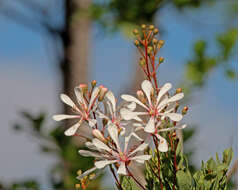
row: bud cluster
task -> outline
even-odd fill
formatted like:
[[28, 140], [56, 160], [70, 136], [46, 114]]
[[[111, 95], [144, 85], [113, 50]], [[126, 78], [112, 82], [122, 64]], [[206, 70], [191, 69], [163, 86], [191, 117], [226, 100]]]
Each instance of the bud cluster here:
[[164, 45], [164, 41], [163, 40], [159, 40], [155, 37], [159, 32], [159, 30], [153, 25], [148, 25], [142, 24], [141, 27], [140, 32], [137, 28], [132, 31], [136, 38], [134, 41], [135, 46], [137, 47], [140, 53], [141, 57], [139, 63], [140, 66], [144, 72], [148, 80], [153, 81], [156, 87], [157, 88], [158, 88], [158, 84], [156, 74], [158, 68], [160, 64], [164, 62], [164, 58], [162, 57], [157, 57], [158, 52], [163, 45]]

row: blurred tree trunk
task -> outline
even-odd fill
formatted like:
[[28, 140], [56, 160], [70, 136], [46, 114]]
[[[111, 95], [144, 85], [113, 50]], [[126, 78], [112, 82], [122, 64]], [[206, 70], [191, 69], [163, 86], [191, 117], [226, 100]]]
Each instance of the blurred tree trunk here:
[[[63, 43], [64, 52], [64, 56], [61, 63], [62, 68], [63, 84], [63, 91], [70, 96], [73, 97], [73, 91], [74, 87], [81, 83], [87, 83], [89, 74], [89, 54], [91, 38], [91, 20], [89, 14], [85, 14], [88, 10], [92, 0], [65, 0], [65, 27], [61, 34]], [[64, 112], [67, 113], [70, 111], [65, 105]], [[79, 16], [76, 16], [76, 13], [79, 13]]]

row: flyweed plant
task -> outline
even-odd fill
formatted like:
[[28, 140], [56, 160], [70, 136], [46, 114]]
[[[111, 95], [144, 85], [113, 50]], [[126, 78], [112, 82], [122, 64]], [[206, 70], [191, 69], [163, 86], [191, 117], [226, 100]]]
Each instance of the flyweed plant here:
[[[135, 29], [133, 32], [136, 38], [134, 42], [141, 56], [139, 64], [145, 75], [145, 79], [141, 84], [141, 88], [136, 92], [137, 97], [126, 94], [121, 95], [120, 105], [112, 92], [102, 85], [97, 87], [97, 81], [92, 81], [90, 86], [83, 84], [75, 87], [74, 91], [77, 102], [73, 102], [70, 97], [64, 94], [60, 95], [61, 100], [66, 104], [71, 107], [74, 114], [70, 115], [61, 114], [52, 116], [54, 120], [59, 121], [66, 119], [72, 119], [76, 122], [65, 131], [65, 135], [79, 137], [85, 146], [85, 149], [79, 150], [79, 154], [86, 157], [92, 157], [95, 159], [94, 166], [88, 170], [83, 172], [79, 170], [78, 175], [79, 184], [75, 184], [77, 189], [87, 189], [89, 182], [95, 178], [104, 168], [108, 167], [115, 180], [116, 187], [120, 190], [133, 190], [137, 189], [148, 190], [220, 190], [227, 189], [227, 179], [226, 174], [232, 158], [232, 150], [228, 149], [224, 151], [222, 161], [217, 155], [215, 161], [212, 157], [206, 163], [202, 163], [201, 169], [193, 174], [189, 171], [187, 158], [183, 154], [182, 149], [182, 145], [176, 131], [184, 129], [187, 125], [182, 122], [183, 117], [185, 116], [188, 110], [187, 106], [180, 108], [180, 102], [184, 96], [181, 87], [171, 92], [172, 87], [171, 83], [159, 84], [157, 76], [157, 71], [159, 67], [164, 61], [164, 57], [158, 57], [159, 50], [164, 45], [164, 41], [155, 38], [159, 31], [152, 25], [148, 26], [142, 25], [140, 30]], [[138, 172], [134, 172], [131, 168], [139, 167], [144, 175], [144, 181], [138, 179]], [[80, 133], [80, 128], [87, 128], [90, 134]], [[138, 165], [145, 166], [140, 168]]]

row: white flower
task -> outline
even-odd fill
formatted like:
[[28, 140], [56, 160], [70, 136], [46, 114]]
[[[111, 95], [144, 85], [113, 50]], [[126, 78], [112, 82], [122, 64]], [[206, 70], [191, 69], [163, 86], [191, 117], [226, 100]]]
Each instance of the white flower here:
[[82, 92], [79, 87], [76, 87], [74, 90], [78, 103], [79, 106], [76, 106], [76, 105], [67, 95], [63, 94], [60, 95], [61, 100], [66, 104], [70, 106], [76, 114], [77, 115], [64, 115], [66, 114], [54, 115], [53, 118], [54, 120], [59, 121], [66, 119], [79, 119], [79, 121], [65, 131], [65, 135], [70, 136], [74, 135], [80, 126], [83, 122], [83, 121], [87, 121], [89, 125], [89, 126], [93, 127], [96, 123], [96, 120], [91, 118], [91, 113], [95, 110], [97, 106], [96, 102], [99, 92], [99, 88], [97, 87], [95, 87], [91, 95], [91, 97], [88, 104], [84, 97]]
[[97, 169], [101, 169], [108, 165], [117, 163], [119, 166], [117, 173], [123, 175], [127, 175], [127, 170], [126, 168], [131, 161], [134, 161], [140, 163], [144, 163], [144, 161], [151, 159], [151, 155], [137, 155], [137, 153], [142, 152], [143, 152], [148, 145], [148, 144], [144, 143], [140, 143], [136, 148], [132, 149], [128, 146], [130, 140], [133, 135], [134, 134], [128, 134], [130, 135], [124, 137], [125, 140], [124, 145], [124, 149], [122, 150], [120, 145], [119, 138], [118, 130], [116, 126], [111, 124], [108, 128], [108, 132], [113, 142], [114, 143], [110, 143], [106, 144], [96, 138], [91, 141], [93, 142], [88, 142], [87, 141], [86, 146], [95, 151], [92, 151], [80, 150], [79, 153], [84, 156], [91, 156], [96, 158], [95, 166]]
[[151, 82], [145, 79], [142, 83], [141, 87], [145, 94], [147, 99], [147, 104], [142, 103], [141, 101], [134, 97], [130, 95], [124, 95], [120, 96], [126, 101], [130, 102], [134, 102], [142, 107], [147, 111], [145, 112], [134, 112], [128, 109], [124, 108], [122, 108], [120, 112], [123, 118], [123, 119], [128, 120], [134, 119], [141, 122], [143, 121], [137, 116], [146, 115], [150, 117], [144, 129], [146, 133], [153, 133], [155, 132], [155, 128], [157, 121], [157, 119], [163, 120], [167, 117], [174, 121], [179, 122], [182, 118], [182, 114], [176, 113], [175, 112], [175, 102], [183, 98], [184, 94], [183, 93], [179, 93], [171, 97], [168, 96], [167, 93], [172, 87], [171, 83], [166, 83], [159, 91], [158, 95], [155, 99], [151, 98], [153, 89]]
[[[99, 111], [97, 111], [97, 115], [98, 114], [100, 118], [105, 119], [108, 121], [108, 126], [111, 125], [115, 125], [117, 128], [122, 130], [121, 134], [125, 134], [125, 124], [126, 126], [128, 122], [125, 122], [127, 123], [121, 121], [122, 119], [120, 114], [118, 110], [120, 109], [116, 107], [116, 99], [114, 95], [111, 91], [108, 91], [105, 96], [105, 113], [103, 113]], [[133, 102], [131, 103], [123, 106], [132, 111], [136, 108], [136, 104]]]

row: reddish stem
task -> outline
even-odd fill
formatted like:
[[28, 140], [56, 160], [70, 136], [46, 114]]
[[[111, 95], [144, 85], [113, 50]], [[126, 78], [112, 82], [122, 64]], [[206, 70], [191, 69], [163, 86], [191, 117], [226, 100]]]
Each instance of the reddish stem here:
[[145, 41], [145, 47], [144, 45], [145, 49], [145, 55], [146, 67], [148, 75], [149, 80], [151, 81], [151, 77], [150, 76], [151, 74], [150, 73], [148, 61], [148, 48], [147, 50], [148, 46], [146, 39]]
[[158, 177], [160, 184], [160, 186], [161, 190], [163, 190], [163, 185], [162, 181], [160, 177], [160, 159], [158, 147], [158, 143], [156, 138], [157, 137], [153, 136], [153, 140], [156, 148], [157, 154], [158, 163], [157, 168], [158, 166], [158, 175], [159, 179]]
[[144, 190], [146, 190], [142, 184], [136, 179], [130, 171], [126, 165], [126, 169], [127, 171], [129, 176], [132, 177], [133, 180]]
[[115, 180], [116, 180], [117, 186], [119, 189], [119, 190], [123, 190], [123, 189], [116, 175], [114, 170], [110, 164], [110, 170], [112, 173]]

